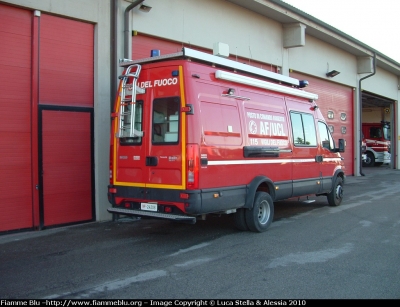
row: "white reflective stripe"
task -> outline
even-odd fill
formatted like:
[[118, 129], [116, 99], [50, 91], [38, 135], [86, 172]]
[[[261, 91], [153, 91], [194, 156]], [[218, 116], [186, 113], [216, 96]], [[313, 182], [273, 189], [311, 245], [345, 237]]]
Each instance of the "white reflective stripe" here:
[[208, 164], [206, 165], [231, 165], [250, 164], [277, 164], [286, 163], [290, 163], [293, 161], [290, 159], [285, 159], [283, 160], [230, 160], [222, 161], [224, 160], [218, 161], [208, 161]]
[[[273, 164], [294, 163], [306, 163], [315, 162], [315, 159], [274, 159], [272, 160], [228, 160], [210, 161], [209, 160], [207, 165], [237, 165], [256, 164]], [[331, 162], [339, 161], [342, 159], [340, 158], [324, 158], [323, 162], [324, 161]]]

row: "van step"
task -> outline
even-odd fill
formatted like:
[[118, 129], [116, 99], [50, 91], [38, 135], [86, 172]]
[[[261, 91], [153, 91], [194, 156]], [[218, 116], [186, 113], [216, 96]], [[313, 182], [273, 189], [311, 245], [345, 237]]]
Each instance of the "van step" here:
[[166, 214], [168, 213], [151, 212], [138, 210], [119, 208], [117, 208], [112, 207], [107, 209], [108, 212], [113, 213], [122, 214], [124, 215], [139, 216], [157, 218], [173, 220], [182, 222], [186, 222], [191, 224], [195, 224], [196, 222], [196, 217], [186, 216], [182, 215]]

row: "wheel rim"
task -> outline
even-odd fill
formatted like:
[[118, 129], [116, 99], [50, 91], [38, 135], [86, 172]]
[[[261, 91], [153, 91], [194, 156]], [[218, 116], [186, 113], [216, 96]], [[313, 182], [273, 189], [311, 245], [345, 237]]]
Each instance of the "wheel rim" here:
[[259, 206], [258, 215], [258, 219], [260, 224], [265, 224], [268, 222], [271, 212], [270, 213], [270, 208], [267, 201], [262, 201]]
[[343, 198], [343, 189], [341, 185], [338, 185], [336, 188], [336, 198], [340, 200], [341, 199]]

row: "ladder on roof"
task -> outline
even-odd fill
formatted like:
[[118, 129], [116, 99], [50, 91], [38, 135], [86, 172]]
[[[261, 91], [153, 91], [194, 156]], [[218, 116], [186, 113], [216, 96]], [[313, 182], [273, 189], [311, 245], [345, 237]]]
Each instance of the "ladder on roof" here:
[[[119, 76], [119, 79], [122, 79], [122, 86], [120, 96], [120, 106], [118, 115], [119, 127], [116, 137], [120, 138], [127, 137], [143, 137], [143, 131], [135, 130], [136, 108], [136, 97], [137, 93], [145, 93], [144, 89], [137, 86], [137, 81], [139, 77], [141, 69], [141, 65], [137, 64], [133, 64], [128, 67], [123, 75]], [[128, 82], [132, 79], [132, 83]]]

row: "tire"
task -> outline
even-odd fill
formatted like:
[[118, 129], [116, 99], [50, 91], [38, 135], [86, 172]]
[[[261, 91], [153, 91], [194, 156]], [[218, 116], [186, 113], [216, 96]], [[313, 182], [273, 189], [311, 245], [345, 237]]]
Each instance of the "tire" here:
[[260, 192], [256, 192], [254, 201], [252, 209], [245, 210], [245, 215], [246, 223], [250, 231], [257, 232], [262, 232], [266, 231], [269, 227], [273, 220], [274, 214], [274, 205], [273, 201], [271, 197], [268, 193], [259, 191]]
[[343, 199], [343, 178], [338, 176], [335, 180], [335, 182], [332, 190], [327, 196], [328, 204], [331, 206], [339, 206], [341, 203]]
[[367, 157], [365, 161], [364, 163], [363, 161], [363, 165], [367, 167], [371, 167], [375, 165], [375, 158], [373, 154], [374, 153], [368, 152], [366, 153]]
[[234, 215], [234, 224], [237, 229], [243, 231], [248, 231], [249, 229], [246, 222], [245, 214], [245, 210], [248, 210], [246, 209], [237, 209], [236, 213]]

